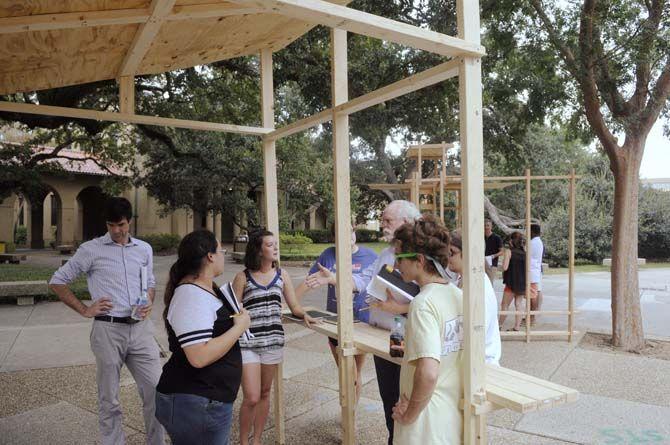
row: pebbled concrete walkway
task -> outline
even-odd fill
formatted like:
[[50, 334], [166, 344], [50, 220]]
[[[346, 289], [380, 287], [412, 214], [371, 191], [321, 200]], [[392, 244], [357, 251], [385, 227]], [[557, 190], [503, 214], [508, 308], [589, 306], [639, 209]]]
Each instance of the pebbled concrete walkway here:
[[[504, 341], [501, 365], [578, 389], [582, 395], [577, 403], [551, 410], [522, 414], [504, 410], [493, 413], [489, 418], [489, 444], [670, 444], [670, 360], [618, 353], [580, 345], [581, 337], [570, 343], [563, 341]], [[97, 416], [94, 361], [88, 343], [91, 321], [80, 317], [60, 303], [40, 303], [30, 307], [0, 305], [0, 444], [70, 444], [97, 443]], [[296, 325], [286, 325], [287, 339], [284, 373], [287, 444], [340, 444], [338, 385], [337, 371], [324, 337]], [[386, 444], [386, 431], [372, 360], [369, 356], [362, 373], [363, 387], [357, 413], [357, 437], [360, 444]], [[132, 376], [123, 368], [121, 395], [128, 444], [145, 443], [140, 401]], [[646, 287], [655, 289], [653, 300], [647, 297], [647, 307], [655, 314], [651, 317], [656, 337], [667, 332], [670, 303], [662, 286], [668, 271], [652, 270]], [[578, 290], [580, 304], [599, 305], [588, 301], [609, 299], [596, 284], [604, 280], [602, 276], [585, 274], [577, 283], [591, 283], [591, 291]], [[160, 297], [152, 316], [157, 341], [167, 350], [167, 340], [160, 315], [163, 306]], [[602, 311], [594, 311], [596, 316], [586, 313], [578, 316], [583, 329], [594, 323], [596, 331], [607, 323]], [[551, 294], [561, 292], [561, 277], [551, 276], [545, 282], [548, 310], [555, 302]], [[173, 257], [156, 257], [157, 282], [163, 284]], [[305, 303], [324, 307], [325, 292], [316, 292], [306, 297]], [[264, 443], [274, 443], [274, 426], [271, 418], [264, 434]], [[304, 277], [307, 269], [287, 267], [296, 283]], [[230, 280], [242, 266], [229, 264], [222, 280]], [[235, 419], [232, 437], [237, 444], [237, 423]], [[40, 258], [42, 264], [52, 260]]]

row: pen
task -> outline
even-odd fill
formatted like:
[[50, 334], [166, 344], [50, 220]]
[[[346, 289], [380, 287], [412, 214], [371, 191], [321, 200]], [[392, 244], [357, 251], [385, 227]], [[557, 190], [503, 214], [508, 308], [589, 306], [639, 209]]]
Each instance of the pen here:
[[237, 313], [230, 315], [229, 319], [230, 318], [233, 318], [238, 316], [242, 314], [239, 313]]

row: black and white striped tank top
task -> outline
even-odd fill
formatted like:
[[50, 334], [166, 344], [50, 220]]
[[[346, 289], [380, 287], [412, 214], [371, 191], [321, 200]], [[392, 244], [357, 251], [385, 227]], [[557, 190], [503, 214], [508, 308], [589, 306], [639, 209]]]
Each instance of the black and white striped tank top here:
[[266, 286], [261, 285], [254, 280], [249, 270], [245, 270], [246, 281], [243, 293], [243, 307], [250, 313], [251, 323], [250, 330], [254, 337], [248, 340], [240, 338], [239, 342], [242, 348], [252, 349], [259, 352], [282, 348], [284, 344], [284, 333], [281, 321], [283, 286], [283, 280], [281, 276], [281, 270], [278, 268], [272, 281]]

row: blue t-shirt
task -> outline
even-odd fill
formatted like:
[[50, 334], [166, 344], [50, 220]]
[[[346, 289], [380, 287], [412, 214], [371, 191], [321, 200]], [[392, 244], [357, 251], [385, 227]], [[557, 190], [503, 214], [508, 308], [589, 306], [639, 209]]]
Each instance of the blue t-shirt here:
[[[352, 273], [355, 275], [360, 274], [368, 267], [376, 261], [378, 255], [372, 250], [365, 247], [359, 246], [358, 250], [352, 256]], [[327, 268], [332, 272], [336, 272], [335, 247], [330, 247], [322, 252], [320, 256], [308, 273], [312, 274], [319, 271], [317, 263]], [[360, 309], [367, 306], [362, 295], [358, 292], [353, 294], [353, 304], [354, 318], [366, 322], [369, 315], [368, 311], [359, 312]], [[334, 285], [328, 285], [327, 302], [326, 309], [331, 312], [337, 313], [337, 303]]]

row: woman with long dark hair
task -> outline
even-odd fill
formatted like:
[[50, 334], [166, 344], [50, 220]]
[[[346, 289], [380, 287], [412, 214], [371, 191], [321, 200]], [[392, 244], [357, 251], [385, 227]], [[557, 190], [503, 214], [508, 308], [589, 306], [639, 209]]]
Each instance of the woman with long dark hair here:
[[[521, 232], [515, 231], [510, 234], [504, 246], [503, 253], [503, 280], [504, 288], [501, 306], [501, 311], [506, 311], [514, 299], [516, 312], [522, 311], [522, 302], [525, 295], [526, 287], [526, 272], [525, 261], [526, 257], [525, 238]], [[521, 314], [515, 314], [515, 322], [512, 331], [519, 331], [521, 327], [521, 322], [522, 318]], [[503, 327], [506, 315], [502, 314], [498, 316], [500, 329]]]
[[307, 315], [297, 300], [290, 277], [277, 267], [278, 255], [278, 241], [272, 233], [266, 230], [258, 230], [250, 234], [244, 260], [245, 270], [236, 275], [233, 282], [233, 289], [237, 297], [251, 316], [251, 331], [253, 338], [240, 340], [242, 350], [243, 372], [242, 378], [243, 400], [240, 412], [240, 445], [247, 445], [253, 424], [253, 444], [260, 445], [262, 433], [269, 413], [270, 393], [276, 368], [283, 359], [284, 333], [281, 320], [282, 298], [285, 300], [294, 316], [302, 318], [308, 326], [314, 319]]
[[173, 444], [228, 444], [232, 418], [233, 404], [240, 386], [242, 370], [241, 354], [238, 340], [250, 324], [249, 314], [243, 308], [238, 314], [212, 279], [224, 272], [224, 252], [214, 234], [207, 230], [199, 230], [188, 234], [181, 241], [178, 250], [178, 258], [171, 268], [164, 296], [165, 306], [163, 316], [168, 334], [169, 345], [172, 355], [164, 367], [157, 389], [156, 417], [167, 430]]

